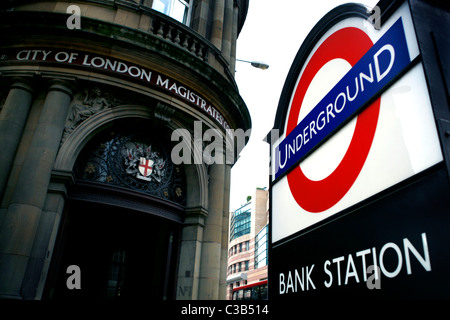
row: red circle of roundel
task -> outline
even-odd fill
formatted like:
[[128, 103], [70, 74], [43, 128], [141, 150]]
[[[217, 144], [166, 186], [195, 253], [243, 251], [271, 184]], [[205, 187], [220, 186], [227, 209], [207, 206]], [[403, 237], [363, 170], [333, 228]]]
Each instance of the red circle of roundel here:
[[[358, 115], [354, 133], [348, 149], [339, 165], [328, 177], [318, 181], [311, 180], [306, 177], [299, 165], [294, 168], [287, 176], [290, 189], [298, 205], [309, 212], [322, 212], [334, 206], [349, 190], [358, 176], [365, 162], [372, 144], [377, 125], [380, 106], [380, 98], [377, 98], [371, 105]], [[305, 69], [295, 91], [287, 124], [286, 136], [296, 127], [302, 103], [309, 85], [318, 71], [330, 60], [341, 58], [350, 63], [352, 67], [373, 45], [371, 39], [360, 29], [349, 27], [338, 30], [326, 39], [315, 52]]]

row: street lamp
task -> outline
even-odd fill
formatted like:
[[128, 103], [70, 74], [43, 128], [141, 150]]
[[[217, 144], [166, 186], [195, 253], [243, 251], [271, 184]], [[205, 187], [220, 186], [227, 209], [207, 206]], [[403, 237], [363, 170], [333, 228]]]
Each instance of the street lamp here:
[[265, 70], [269, 68], [269, 65], [262, 62], [250, 61], [242, 60], [240, 59], [236, 59], [236, 61], [239, 61], [249, 63], [254, 67], [257, 68], [264, 70]]

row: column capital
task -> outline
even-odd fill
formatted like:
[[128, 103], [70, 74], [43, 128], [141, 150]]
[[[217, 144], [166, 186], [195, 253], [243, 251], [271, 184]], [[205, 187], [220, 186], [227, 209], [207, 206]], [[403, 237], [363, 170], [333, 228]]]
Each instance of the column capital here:
[[186, 215], [191, 216], [195, 216], [206, 217], [208, 214], [208, 210], [205, 208], [201, 206], [198, 206], [194, 207], [189, 207], [185, 208], [185, 211]]
[[49, 192], [61, 194], [65, 199], [68, 197], [68, 190], [70, 186], [72, 186], [75, 182], [74, 174], [72, 171], [68, 171], [53, 169], [51, 175], [50, 181], [49, 188], [48, 187]]
[[208, 210], [200, 206], [201, 207], [186, 208], [185, 211], [186, 214], [184, 224], [185, 226], [194, 225], [198, 225], [202, 227], [206, 226], [205, 225], [205, 220], [208, 214]]
[[73, 93], [76, 88], [76, 84], [75, 81], [64, 80], [60, 79], [53, 79], [49, 81], [49, 84], [48, 91], [61, 91], [67, 94], [72, 98], [73, 97]]
[[11, 82], [10, 89], [22, 89], [27, 91], [32, 94], [34, 93], [33, 85], [33, 81], [31, 78], [21, 77], [13, 77], [12, 79], [11, 77]]

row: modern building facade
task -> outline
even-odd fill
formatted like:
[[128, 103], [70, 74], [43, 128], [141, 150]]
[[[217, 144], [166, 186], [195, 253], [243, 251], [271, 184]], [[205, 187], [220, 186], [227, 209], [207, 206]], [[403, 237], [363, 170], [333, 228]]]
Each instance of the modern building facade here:
[[[248, 129], [252, 126], [249, 113], [238, 91], [234, 78], [236, 40], [246, 17], [249, 0], [142, 0], [42, 1], [8, 0], [0, 4], [0, 189], [0, 297], [18, 299], [113, 298], [174, 299], [225, 299], [230, 175], [232, 161], [204, 161], [203, 156], [213, 138], [204, 136], [208, 129], [214, 129], [214, 160], [225, 154], [225, 135], [227, 129]], [[69, 284], [81, 276], [81, 288]]]
[[268, 268], [267, 264], [268, 258], [268, 210], [269, 192], [264, 188], [257, 188], [254, 195], [242, 206], [230, 214], [230, 232], [228, 250], [227, 291], [227, 299], [232, 299], [233, 289], [266, 280], [268, 276]]

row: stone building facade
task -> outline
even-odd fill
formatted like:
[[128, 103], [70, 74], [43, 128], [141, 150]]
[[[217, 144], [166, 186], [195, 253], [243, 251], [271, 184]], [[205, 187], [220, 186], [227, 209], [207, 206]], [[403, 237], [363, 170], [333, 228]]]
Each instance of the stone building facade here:
[[[230, 172], [233, 161], [206, 161], [203, 157], [210, 141], [214, 141], [213, 160], [226, 153], [226, 129], [248, 129], [252, 126], [249, 113], [234, 80], [236, 40], [246, 17], [249, 0], [143, 0], [41, 1], [7, 0], [0, 5], [0, 197], [0, 297], [18, 299], [111, 298], [178, 299], [225, 299]], [[81, 276], [81, 288], [77, 288], [77, 276]]]

